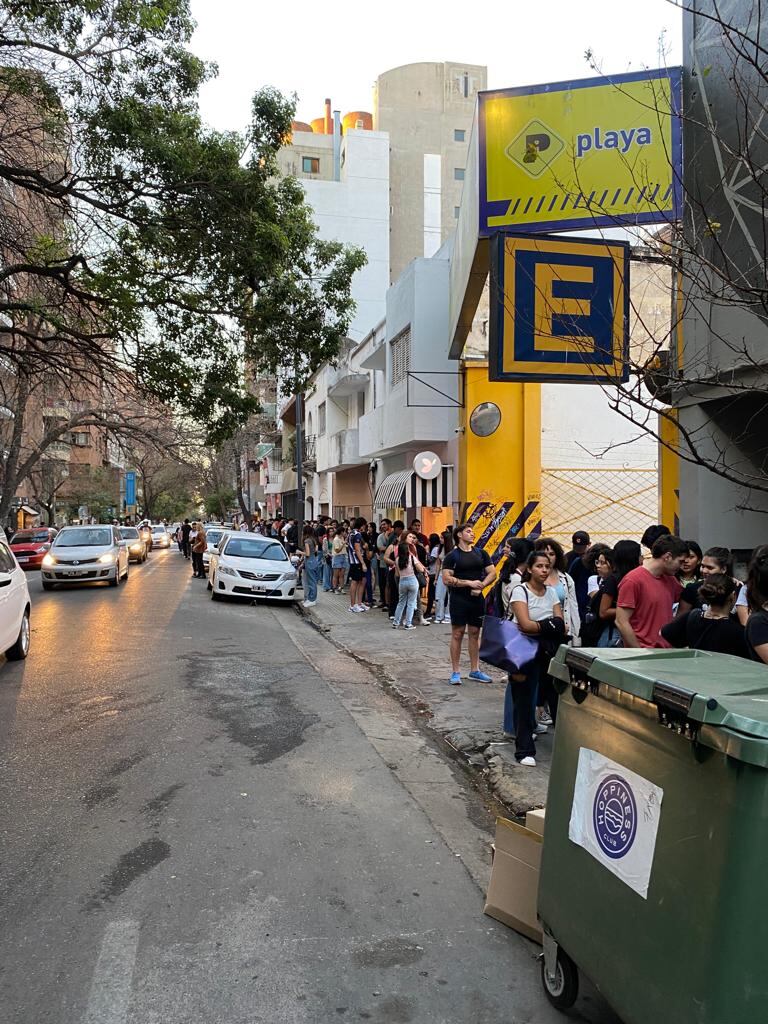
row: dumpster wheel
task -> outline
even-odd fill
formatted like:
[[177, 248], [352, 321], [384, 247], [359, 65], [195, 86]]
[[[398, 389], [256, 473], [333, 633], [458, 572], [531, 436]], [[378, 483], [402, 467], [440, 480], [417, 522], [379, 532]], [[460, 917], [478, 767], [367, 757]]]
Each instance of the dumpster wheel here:
[[542, 983], [549, 1002], [556, 1008], [560, 1010], [566, 1010], [573, 1006], [577, 998], [579, 985], [578, 969], [573, 961], [562, 949], [558, 948], [554, 975], [550, 974], [543, 955], [541, 959], [541, 967]]

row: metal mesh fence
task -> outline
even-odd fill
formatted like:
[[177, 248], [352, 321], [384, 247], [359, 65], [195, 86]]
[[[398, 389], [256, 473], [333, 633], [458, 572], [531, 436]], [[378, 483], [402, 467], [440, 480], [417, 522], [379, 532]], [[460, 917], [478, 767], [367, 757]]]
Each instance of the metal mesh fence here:
[[600, 541], [613, 545], [616, 541], [625, 538], [638, 540], [648, 525], [658, 521], [658, 477], [656, 469], [608, 469], [542, 468], [542, 535], [555, 537], [569, 550], [572, 534], [577, 530], [587, 530], [593, 542]]

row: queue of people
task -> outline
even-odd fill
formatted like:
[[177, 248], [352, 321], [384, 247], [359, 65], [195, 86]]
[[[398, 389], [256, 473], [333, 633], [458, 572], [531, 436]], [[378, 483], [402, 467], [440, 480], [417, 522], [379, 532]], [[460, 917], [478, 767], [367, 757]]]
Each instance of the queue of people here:
[[640, 544], [627, 538], [613, 545], [591, 544], [587, 533], [574, 534], [572, 551], [566, 556], [555, 539], [518, 540], [508, 547], [490, 611], [514, 621], [522, 634], [537, 641], [536, 654], [517, 672], [509, 672], [504, 709], [504, 732], [515, 744], [515, 757], [522, 766], [535, 766], [535, 738], [557, 723], [557, 693], [547, 672], [548, 660], [561, 642], [592, 647], [686, 648], [743, 657], [768, 665], [768, 544], [752, 552], [745, 583], [734, 577], [732, 553], [722, 546], [703, 551], [697, 542], [674, 537], [663, 524], [655, 524], [646, 531]]

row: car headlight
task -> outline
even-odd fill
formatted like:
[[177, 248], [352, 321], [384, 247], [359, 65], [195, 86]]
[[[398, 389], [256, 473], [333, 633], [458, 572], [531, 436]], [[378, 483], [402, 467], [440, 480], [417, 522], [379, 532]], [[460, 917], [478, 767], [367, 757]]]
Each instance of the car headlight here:
[[56, 558], [49, 553], [44, 556], [42, 563], [43, 566], [51, 566], [56, 564], [57, 562]]
[[218, 565], [218, 572], [223, 575], [233, 576], [237, 576], [238, 574], [236, 570], [227, 566]]
[[133, 552], [140, 552], [141, 550], [141, 544], [139, 543], [135, 543], [130, 545], [130, 550]]
[[98, 562], [105, 564], [111, 564], [115, 562], [115, 555], [112, 553], [107, 553], [99, 557]]

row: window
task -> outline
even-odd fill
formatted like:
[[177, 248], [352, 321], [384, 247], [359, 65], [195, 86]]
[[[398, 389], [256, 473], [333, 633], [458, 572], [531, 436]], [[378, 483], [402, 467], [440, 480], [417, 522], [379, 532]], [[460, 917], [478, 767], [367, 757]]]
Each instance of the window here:
[[324, 436], [326, 432], [326, 403], [324, 400], [318, 407], [318, 436]]
[[357, 400], [358, 410], [358, 422], [361, 417], [365, 415], [365, 410], [366, 398], [365, 391], [359, 391]]
[[315, 174], [319, 173], [319, 158], [303, 156], [302, 159], [302, 172], [307, 173]]
[[465, 142], [465, 134], [466, 134], [464, 129], [454, 129], [454, 142]]
[[86, 447], [90, 446], [90, 433], [87, 431], [72, 432], [71, 441], [73, 445], [81, 447]]
[[16, 570], [16, 563], [14, 557], [11, 553], [9, 548], [0, 542], [0, 573], [9, 574]]
[[454, 215], [455, 219], [458, 219], [460, 211], [460, 207], [455, 205], [454, 210]]
[[410, 367], [410, 346], [411, 330], [409, 325], [390, 342], [391, 356], [391, 383], [393, 387], [405, 381]]
[[457, 167], [454, 170], [454, 178], [459, 181], [463, 181], [465, 177], [465, 169]]

